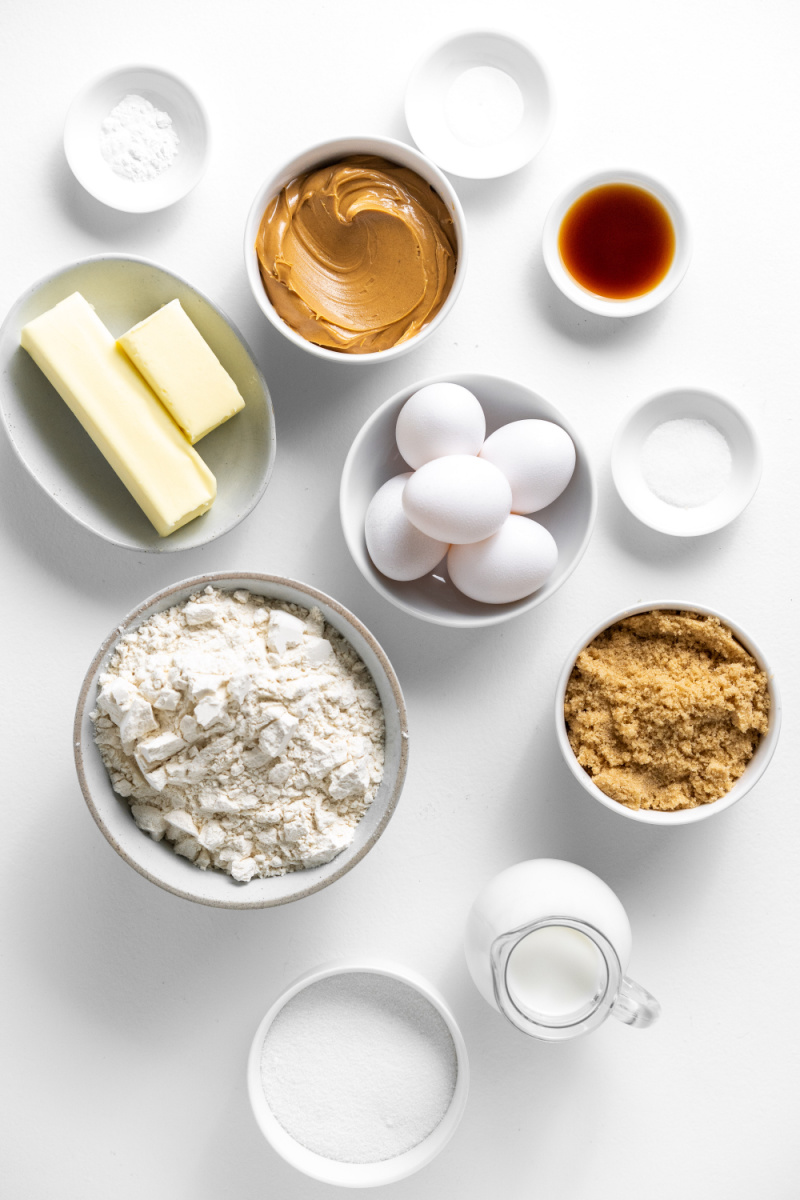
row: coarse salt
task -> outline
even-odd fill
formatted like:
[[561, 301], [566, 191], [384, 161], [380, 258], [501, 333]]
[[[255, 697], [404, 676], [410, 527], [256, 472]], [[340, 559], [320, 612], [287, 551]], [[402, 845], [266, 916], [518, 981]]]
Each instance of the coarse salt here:
[[262, 1051], [261, 1078], [265, 1099], [278, 1122], [298, 1143], [319, 1155], [343, 1163], [374, 1163], [397, 1157], [422, 1142], [440, 1124], [452, 1100], [457, 1080], [457, 1059], [454, 1041], [443, 1018], [426, 997], [404, 981], [372, 971], [358, 971], [329, 976], [308, 985], [289, 1000], [268, 1028]]
[[686, 417], [665, 422], [655, 428], [644, 442], [641, 459], [641, 470], [645, 482], [652, 492], [666, 503], [679, 508], [694, 508], [710, 502], [723, 491], [731, 475], [732, 459], [730, 447], [724, 435], [711, 423], [703, 419]]

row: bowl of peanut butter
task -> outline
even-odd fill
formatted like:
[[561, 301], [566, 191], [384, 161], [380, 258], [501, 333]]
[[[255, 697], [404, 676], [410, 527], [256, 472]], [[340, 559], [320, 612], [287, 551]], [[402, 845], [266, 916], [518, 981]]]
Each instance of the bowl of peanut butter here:
[[247, 218], [244, 249], [247, 274], [256, 302], [272, 325], [296, 346], [328, 360], [370, 362], [396, 357], [410, 350], [439, 327], [453, 307], [463, 283], [466, 266], [466, 232], [463, 211], [452, 185], [437, 167], [412, 147], [386, 137], [346, 137], [319, 144], [300, 154], [269, 176], [257, 193]]

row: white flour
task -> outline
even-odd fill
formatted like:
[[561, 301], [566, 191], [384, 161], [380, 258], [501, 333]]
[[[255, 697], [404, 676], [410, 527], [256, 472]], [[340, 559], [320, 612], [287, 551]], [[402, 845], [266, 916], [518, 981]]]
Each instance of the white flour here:
[[100, 147], [102, 156], [116, 174], [135, 182], [143, 182], [155, 179], [171, 166], [178, 153], [179, 139], [169, 114], [158, 109], [146, 99], [131, 93], [122, 99], [102, 122], [100, 130]]
[[371, 677], [349, 643], [325, 623], [321, 613], [242, 592], [224, 592], [208, 588], [185, 603], [155, 615], [121, 640], [100, 683], [94, 719], [96, 741], [116, 792], [129, 800], [136, 823], [157, 840], [167, 837], [176, 851], [202, 868], [215, 867], [242, 881], [321, 864], [335, 857], [353, 838], [355, 827], [376, 794], [383, 772], [385, 726], [381, 704]]

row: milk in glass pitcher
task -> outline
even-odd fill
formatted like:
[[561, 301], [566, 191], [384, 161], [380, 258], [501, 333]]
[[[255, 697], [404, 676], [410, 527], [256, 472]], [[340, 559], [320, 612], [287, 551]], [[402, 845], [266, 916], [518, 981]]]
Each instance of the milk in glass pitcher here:
[[493, 878], [478, 895], [468, 917], [465, 939], [466, 962], [480, 993], [518, 1029], [534, 1037], [549, 1041], [567, 1040], [594, 1030], [611, 1014], [624, 1023], [642, 1028], [651, 1024], [660, 1014], [660, 1005], [650, 993], [625, 975], [631, 951], [631, 927], [626, 913], [616, 894], [598, 877], [578, 864], [552, 859], [536, 859], [514, 865]]

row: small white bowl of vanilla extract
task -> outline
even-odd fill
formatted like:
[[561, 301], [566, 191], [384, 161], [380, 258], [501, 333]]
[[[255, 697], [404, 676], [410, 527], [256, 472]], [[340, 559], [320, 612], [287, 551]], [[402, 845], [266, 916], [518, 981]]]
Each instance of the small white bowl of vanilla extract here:
[[549, 210], [543, 233], [544, 262], [554, 283], [569, 299], [590, 312], [613, 317], [628, 317], [650, 310], [668, 297], [677, 287], [686, 272], [691, 255], [690, 231], [684, 210], [672, 191], [651, 177], [632, 170], [606, 170], [579, 181], [563, 192]]

